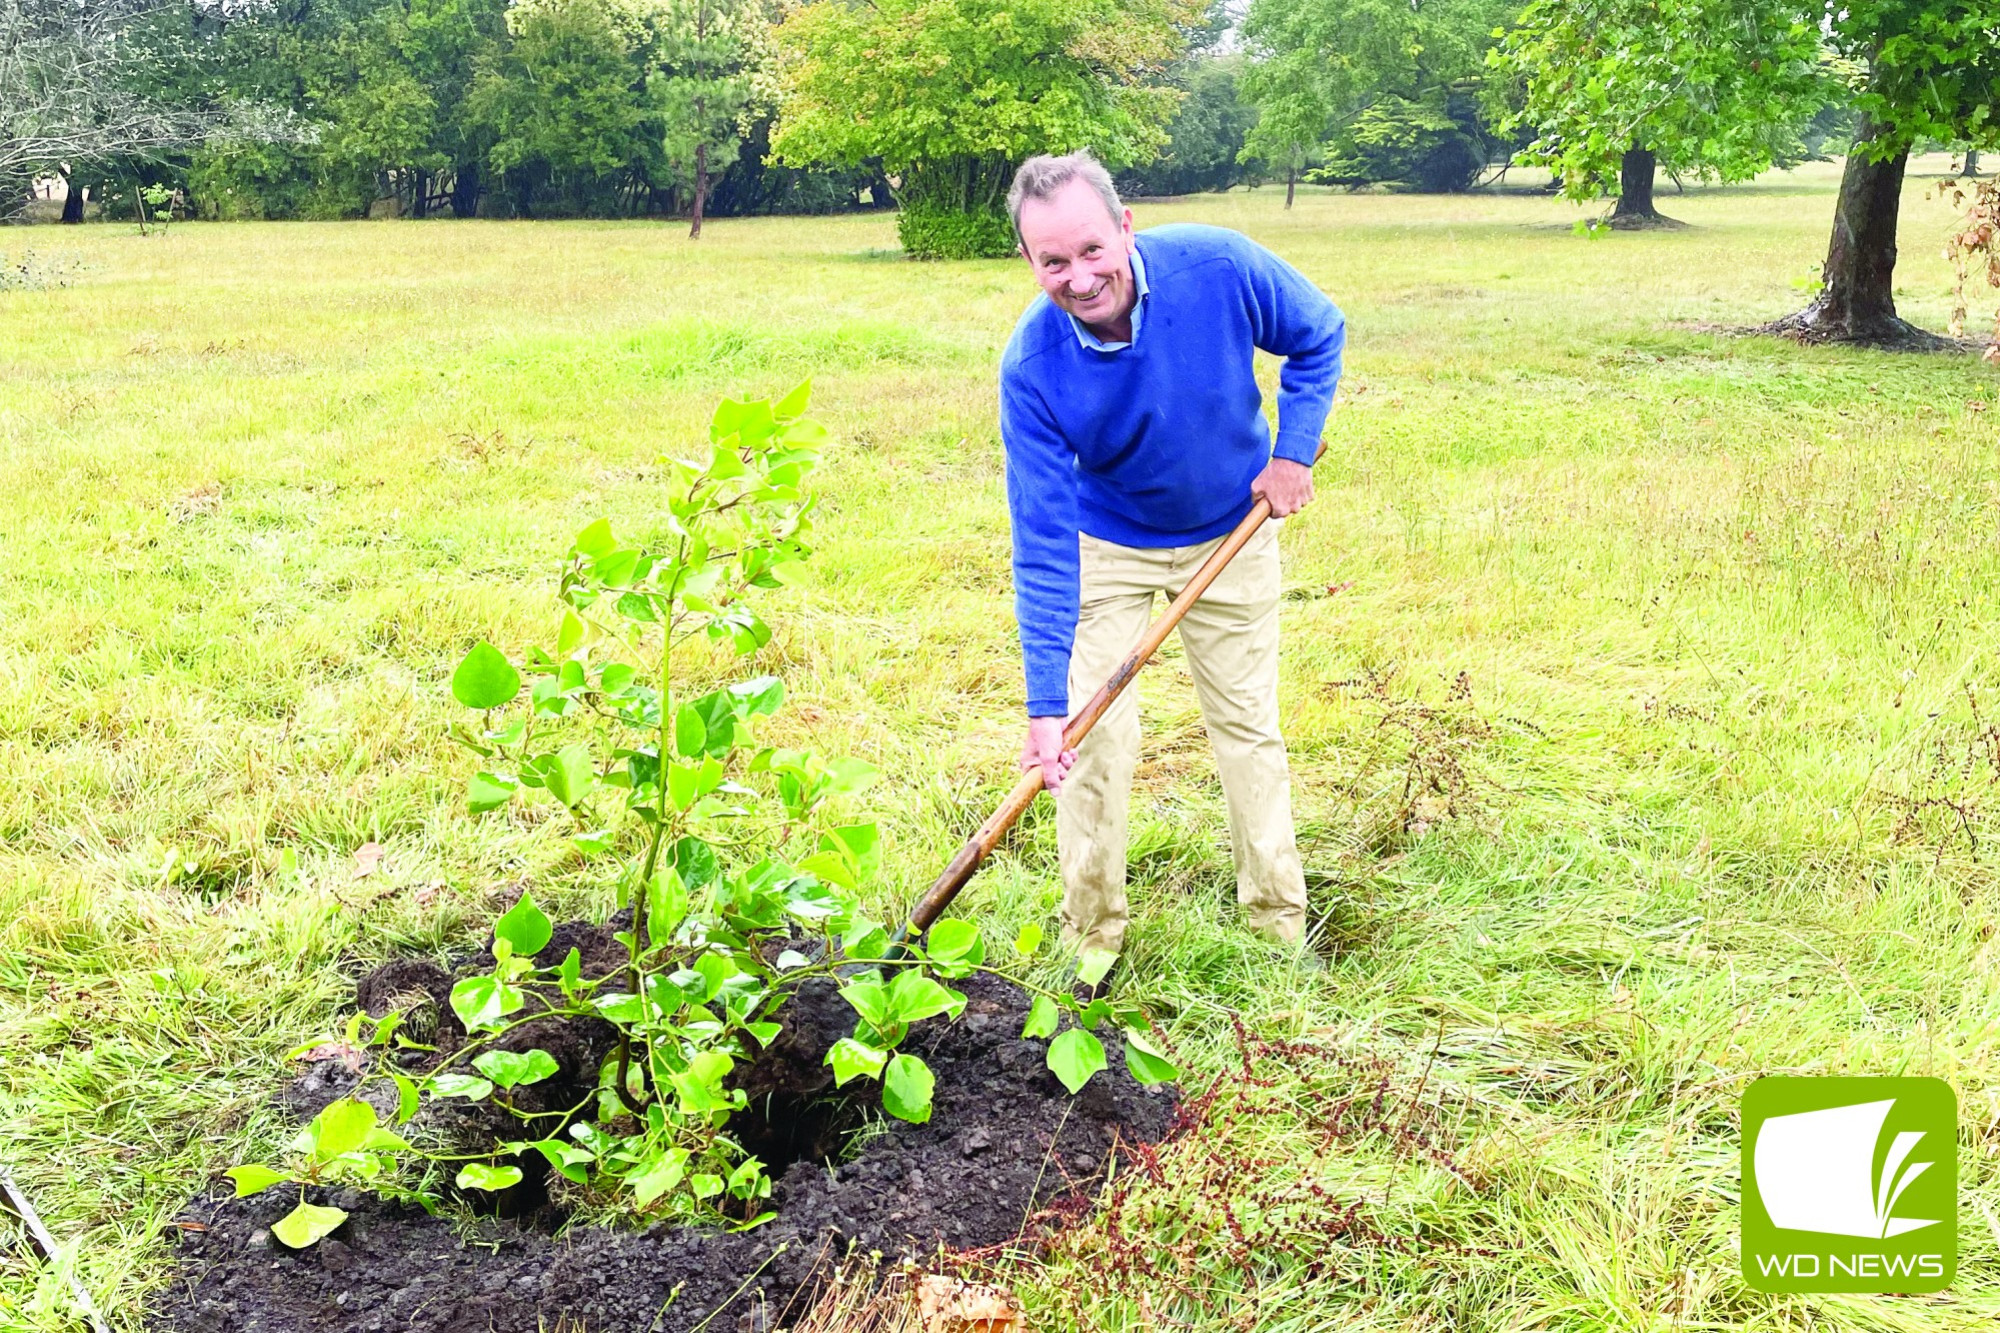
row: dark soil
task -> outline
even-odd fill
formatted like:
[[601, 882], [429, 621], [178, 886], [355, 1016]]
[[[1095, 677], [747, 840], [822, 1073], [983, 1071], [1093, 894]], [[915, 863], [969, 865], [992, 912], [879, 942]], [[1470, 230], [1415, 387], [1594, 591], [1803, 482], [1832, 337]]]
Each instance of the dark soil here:
[[[1115, 1038], [1105, 1038], [1111, 1067], [1072, 1099], [1046, 1069], [1043, 1044], [1019, 1039], [1029, 1000], [1017, 987], [992, 977], [953, 982], [970, 1000], [958, 1022], [931, 1019], [914, 1029], [906, 1047], [922, 1055], [937, 1075], [933, 1119], [923, 1127], [883, 1118], [874, 1082], [833, 1090], [824, 1052], [854, 1026], [851, 1012], [827, 982], [809, 983], [784, 1015], [784, 1035], [739, 1078], [751, 1105], [732, 1129], [772, 1167], [776, 1220], [743, 1235], [661, 1225], [642, 1232], [561, 1226], [564, 1215], [537, 1171], [500, 1202], [501, 1217], [450, 1220], [350, 1190], [308, 1190], [308, 1197], [349, 1210], [349, 1220], [314, 1248], [295, 1252], [272, 1239], [269, 1229], [297, 1200], [285, 1187], [245, 1200], [229, 1199], [226, 1184], [192, 1203], [179, 1222], [175, 1271], [147, 1326], [179, 1333], [321, 1333], [408, 1330], [412, 1333], [693, 1333], [754, 1333], [781, 1325], [830, 1262], [853, 1249], [911, 1256], [1004, 1243], [1045, 1207], [1085, 1207], [1121, 1142], [1159, 1140], [1175, 1113], [1173, 1090], [1141, 1087], [1126, 1073]], [[613, 1039], [608, 1024], [550, 1025], [548, 1031], [521, 1030], [520, 1050], [537, 1045], [557, 1056], [562, 1072], [537, 1089], [551, 1106], [581, 1101]], [[461, 1035], [445, 1000], [451, 976], [429, 963], [399, 959], [374, 972], [357, 987], [360, 1007], [380, 1014], [422, 992], [438, 1003], [436, 1044], [448, 1051]], [[317, 1062], [281, 1098], [300, 1117], [352, 1089], [358, 1076], [337, 1056]], [[540, 960], [552, 966], [577, 946], [587, 975], [604, 975], [623, 961], [604, 928], [564, 925]], [[434, 1125], [463, 1141], [518, 1136], [505, 1113], [453, 1104]]]

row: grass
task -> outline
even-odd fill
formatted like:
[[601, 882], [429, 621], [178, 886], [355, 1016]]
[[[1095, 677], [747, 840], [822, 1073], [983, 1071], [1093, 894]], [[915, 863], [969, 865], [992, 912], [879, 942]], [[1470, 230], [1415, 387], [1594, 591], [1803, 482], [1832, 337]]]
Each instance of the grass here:
[[[1278, 1175], [1313, 1176], [1419, 1252], [1354, 1243], [1314, 1274], [1275, 1263], [1192, 1328], [1973, 1329], [2000, 1313], [2000, 978], [1994, 879], [2000, 474], [1993, 372], [1975, 361], [1812, 349], [1712, 331], [1785, 314], [1822, 255], [1835, 177], [1825, 168], [1661, 200], [1687, 231], [1578, 239], [1573, 208], [1527, 193], [1435, 198], [1257, 191], [1140, 206], [1139, 224], [1195, 219], [1243, 228], [1299, 265], [1347, 310], [1352, 347], [1317, 504], [1289, 525], [1284, 704], [1307, 860], [1333, 961], [1321, 977], [1287, 970], [1234, 922], [1221, 802], [1177, 649], [1144, 680], [1149, 744], [1134, 821], [1136, 922], [1126, 985], [1158, 1007], [1187, 1063], [1204, 1075], [1230, 1067], [1229, 1009], [1272, 1035], [1314, 1034], [1394, 1067], [1399, 1093], [1475, 1184], [1376, 1143], [1323, 1155], [1303, 1103], [1244, 1131]], [[570, 910], [601, 908], [555, 817], [468, 818], [445, 675], [477, 636], [518, 648], [547, 632], [556, 554], [597, 514], [635, 525], [655, 513], [652, 460], [695, 435], [716, 398], [815, 378], [816, 412], [833, 430], [820, 553], [766, 657], [793, 689], [788, 734], [884, 768], [885, 902], [924, 884], [1010, 780], [1020, 703], [993, 392], [996, 356], [1031, 288], [1012, 263], [917, 266], [895, 260], [890, 219], [713, 221], [698, 246], [658, 223], [188, 225], [145, 239], [118, 225], [16, 234], [75, 269], [72, 286], [0, 296], [0, 888], [0, 1152], [73, 1248], [76, 1271], [128, 1329], [163, 1272], [162, 1226], [216, 1171], [280, 1132], [265, 1099], [369, 959], [464, 942], [523, 879]], [[1768, 1072], [1939, 1074], [1961, 1098], [1959, 1281], [1938, 1298], [1757, 1296], [1735, 1278], [1735, 1104], [1748, 1080]], [[1004, 933], [1054, 911], [1053, 821], [1038, 817], [962, 903]], [[1949, 308], [1943, 210], [1914, 175], [1905, 206], [1899, 304], [1932, 328]], [[64, 1328], [56, 1282], [0, 1250], [0, 1325]], [[1032, 1312], [1095, 1280], [1082, 1253], [1022, 1279]], [[1134, 1294], [1109, 1291], [1091, 1309], [1100, 1328], [1145, 1328]], [[353, 853], [374, 840], [387, 857], [364, 877]]]

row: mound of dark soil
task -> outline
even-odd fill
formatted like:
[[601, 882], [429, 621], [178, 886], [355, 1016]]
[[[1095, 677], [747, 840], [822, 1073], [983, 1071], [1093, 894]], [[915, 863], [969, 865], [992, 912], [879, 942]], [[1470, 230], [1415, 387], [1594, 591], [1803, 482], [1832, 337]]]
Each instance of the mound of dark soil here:
[[[349, 1220], [313, 1249], [292, 1251], [269, 1234], [297, 1197], [283, 1186], [247, 1200], [229, 1199], [226, 1186], [192, 1204], [180, 1221], [175, 1273], [149, 1318], [149, 1327], [179, 1333], [318, 1333], [408, 1330], [418, 1333], [691, 1333], [692, 1329], [752, 1333], [778, 1326], [826, 1265], [853, 1249], [912, 1255], [1006, 1242], [1041, 1208], [1084, 1206], [1121, 1142], [1158, 1140], [1174, 1115], [1173, 1091], [1139, 1086], [1125, 1071], [1115, 1039], [1106, 1038], [1111, 1067], [1072, 1099], [1046, 1069], [1042, 1044], [1019, 1039], [1029, 997], [1003, 980], [978, 976], [956, 983], [970, 1001], [960, 1021], [929, 1020], [914, 1029], [908, 1043], [937, 1074], [933, 1117], [923, 1127], [882, 1118], [873, 1082], [834, 1091], [823, 1055], [853, 1028], [852, 1014], [830, 983], [810, 983], [783, 1015], [785, 1033], [739, 1079], [752, 1103], [733, 1128], [773, 1169], [775, 1220], [743, 1235], [660, 1225], [643, 1232], [560, 1226], [562, 1214], [535, 1173], [500, 1203], [503, 1216], [453, 1221], [349, 1190], [310, 1190], [307, 1197], [349, 1210]], [[438, 1001], [436, 1044], [448, 1053], [461, 1035], [446, 1003], [450, 975], [427, 964], [399, 959], [363, 980], [356, 996], [363, 1009], [407, 1008], [414, 992]], [[612, 1043], [608, 1025], [576, 1024], [507, 1043], [551, 1050], [563, 1069], [542, 1091], [551, 1104], [576, 1104]], [[354, 1087], [355, 1072], [337, 1055], [315, 1064], [283, 1100], [302, 1117]], [[620, 962], [600, 928], [564, 926], [542, 960], [552, 965], [576, 945], [590, 974], [602, 975]], [[512, 1119], [483, 1107], [445, 1110], [458, 1137], [517, 1137]]]

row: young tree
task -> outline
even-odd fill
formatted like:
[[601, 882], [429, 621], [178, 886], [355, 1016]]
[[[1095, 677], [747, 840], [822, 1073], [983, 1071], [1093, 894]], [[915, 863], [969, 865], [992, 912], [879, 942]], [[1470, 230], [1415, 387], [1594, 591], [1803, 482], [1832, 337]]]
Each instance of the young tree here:
[[1530, 127], [1537, 137], [1517, 158], [1551, 168], [1567, 197], [1583, 201], [1609, 194], [1617, 200], [1608, 224], [1619, 228], [1675, 225], [1654, 207], [1654, 178], [1661, 167], [1679, 176], [1730, 181], [1752, 178], [1778, 158], [1799, 153], [1798, 133], [1826, 100], [1820, 32], [1797, 0], [1690, 0], [1664, 5], [1652, 0], [1532, 0], [1490, 59], [1495, 67], [1517, 77], [1525, 88], [1525, 105], [1512, 122]]
[[776, 31], [785, 101], [771, 137], [775, 159], [794, 165], [823, 162], [854, 166], [877, 156], [898, 181], [899, 236], [911, 257], [945, 258], [1011, 254], [1015, 243], [1003, 200], [1015, 165], [1028, 154], [1089, 147], [1110, 166], [1145, 160], [1158, 150], [1179, 95], [1158, 77], [1184, 44], [1183, 30], [1199, 20], [1201, 10], [1177, 0], [879, 0], [866, 6], [817, 0], [791, 13]]
[[1260, 123], [1246, 149], [1288, 169], [1288, 205], [1298, 174], [1323, 144], [1330, 159], [1328, 172], [1350, 180], [1399, 179], [1425, 189], [1455, 190], [1467, 188], [1485, 165], [1493, 142], [1474, 95], [1497, 24], [1505, 21], [1514, 0], [1252, 0], [1242, 33], [1255, 62], [1244, 84], [1260, 111]]
[[665, 127], [664, 144], [667, 162], [692, 180], [691, 238], [699, 238], [712, 181], [735, 161], [742, 143], [744, 114], [751, 101], [755, 76], [765, 64], [768, 26], [757, 0], [659, 0], [651, 15], [655, 29], [657, 68], [652, 80]]
[[1912, 145], [1921, 138], [1963, 142], [1973, 149], [2000, 147], [2000, 123], [1994, 115], [2000, 91], [2000, 0], [1844, 0], [1810, 8], [1810, 21], [1824, 24], [1836, 49], [1866, 66], [1856, 98], [1859, 119], [1844, 170], [1818, 296], [1803, 310], [1769, 325], [1768, 330], [1812, 342], [1843, 341], [1893, 347], [1930, 348], [1940, 340], [1897, 317], [1893, 296], [1897, 220], [1904, 174]]

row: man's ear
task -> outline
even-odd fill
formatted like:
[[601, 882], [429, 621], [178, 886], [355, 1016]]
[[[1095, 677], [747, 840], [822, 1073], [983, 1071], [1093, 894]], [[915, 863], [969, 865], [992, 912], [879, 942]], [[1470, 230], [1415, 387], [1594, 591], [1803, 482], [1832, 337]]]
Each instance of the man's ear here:
[[1129, 238], [1134, 233], [1133, 216], [1128, 206], [1122, 210], [1121, 229], [1124, 235]]

